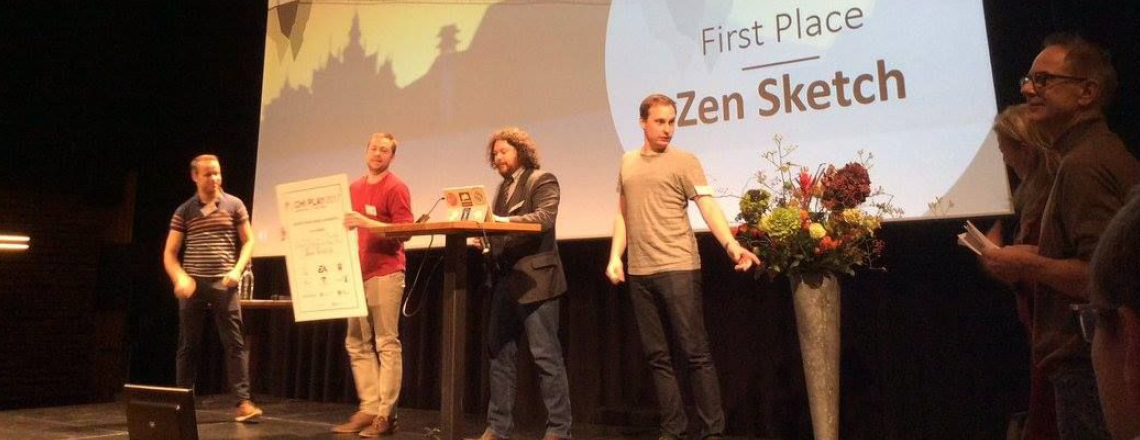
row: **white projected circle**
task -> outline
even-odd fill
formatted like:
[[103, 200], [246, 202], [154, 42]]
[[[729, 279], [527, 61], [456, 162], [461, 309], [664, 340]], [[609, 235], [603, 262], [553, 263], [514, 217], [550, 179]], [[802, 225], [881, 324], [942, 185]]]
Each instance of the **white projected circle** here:
[[[1007, 210], [1003, 168], [980, 158], [997, 158], [985, 142], [995, 109], [981, 2], [954, 2], [917, 6], [910, 2], [861, 0], [836, 2], [697, 2], [678, 0], [646, 2], [617, 0], [611, 5], [606, 38], [606, 82], [615, 129], [626, 152], [640, 148], [644, 139], [637, 122], [637, 106], [644, 97], [657, 91], [677, 100], [678, 128], [673, 144], [698, 155], [712, 184], [727, 194], [739, 194], [757, 171], [768, 167], [759, 154], [772, 148], [774, 134], [799, 147], [790, 160], [813, 168], [819, 163], [841, 164], [855, 160], [860, 149], [874, 154], [873, 182], [895, 195], [894, 203], [906, 210], [906, 218], [955, 214], [952, 208], [933, 213], [929, 203], [952, 196], [956, 207], [975, 213]], [[955, 188], [970, 179], [984, 179], [995, 194], [955, 194]], [[721, 203], [732, 217], [736, 211], [734, 199]]]

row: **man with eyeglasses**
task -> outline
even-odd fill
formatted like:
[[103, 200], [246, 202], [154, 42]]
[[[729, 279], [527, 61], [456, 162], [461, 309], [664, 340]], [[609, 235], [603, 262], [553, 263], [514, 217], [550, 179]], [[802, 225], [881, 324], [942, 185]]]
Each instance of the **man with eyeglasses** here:
[[1140, 179], [1140, 164], [1128, 152], [1120, 138], [1109, 130], [1104, 120], [1103, 109], [1111, 99], [1116, 85], [1116, 74], [1106, 53], [1094, 44], [1074, 35], [1056, 35], [1048, 38], [1020, 87], [1029, 108], [1030, 119], [1054, 140], [1053, 146], [1062, 159], [1043, 214], [1038, 246], [1008, 246], [986, 252], [983, 259], [991, 272], [1009, 282], [1026, 282], [1034, 285], [1033, 334], [1033, 360], [1049, 377], [1055, 392], [1058, 430], [1063, 439], [1107, 439], [1088, 346], [1081, 338], [1079, 326], [1070, 309], [1071, 305], [1088, 302], [1089, 260], [1106, 225], [1124, 203], [1128, 192]]
[[1140, 439], [1140, 249], [1136, 245], [1140, 240], [1140, 189], [1134, 189], [1129, 202], [1114, 218], [1105, 231], [1091, 261], [1090, 304], [1078, 306], [1081, 326], [1086, 340], [1092, 343], [1092, 359], [1097, 378], [1099, 393], [1108, 429], [1115, 440]]

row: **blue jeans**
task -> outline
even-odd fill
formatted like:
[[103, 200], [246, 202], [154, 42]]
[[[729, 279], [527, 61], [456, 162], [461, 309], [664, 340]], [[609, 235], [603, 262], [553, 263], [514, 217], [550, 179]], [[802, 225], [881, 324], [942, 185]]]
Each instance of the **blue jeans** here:
[[697, 411], [705, 429], [701, 434], [702, 438], [712, 435], [723, 435], [725, 424], [717, 375], [710, 350], [703, 318], [700, 270], [664, 272], [650, 275], [632, 275], [628, 276], [631, 301], [644, 351], [652, 373], [662, 416], [662, 434], [679, 439], [686, 438], [687, 419], [681, 392], [673, 368], [669, 345], [659, 310], [663, 310], [669, 320], [681, 355], [688, 370]]
[[240, 304], [236, 289], [223, 286], [221, 277], [194, 277], [196, 284], [196, 292], [188, 299], [179, 298], [179, 336], [176, 367], [176, 378], [177, 386], [183, 388], [193, 388], [196, 381], [199, 352], [205, 319], [212, 316], [220, 339], [224, 349], [227, 378], [237, 402], [250, 399], [250, 385], [248, 371], [248, 354], [245, 348], [242, 327]]
[[546, 434], [569, 439], [572, 419], [567, 376], [558, 335], [560, 303], [560, 297], [529, 304], [519, 304], [508, 294], [497, 288], [494, 294], [488, 331], [488, 347], [490, 354], [490, 399], [487, 416], [489, 428], [500, 438], [509, 438], [514, 426], [512, 413], [515, 400], [517, 371], [516, 367], [517, 341], [521, 332], [525, 329], [531, 352], [540, 375], [540, 388], [547, 415]]

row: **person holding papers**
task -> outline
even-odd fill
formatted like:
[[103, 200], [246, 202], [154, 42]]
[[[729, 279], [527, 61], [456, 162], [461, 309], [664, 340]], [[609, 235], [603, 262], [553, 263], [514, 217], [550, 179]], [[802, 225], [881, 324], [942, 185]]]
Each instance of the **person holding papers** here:
[[344, 223], [347, 228], [357, 228], [360, 260], [368, 309], [367, 317], [349, 318], [345, 343], [360, 403], [359, 410], [345, 423], [332, 428], [337, 433], [357, 433], [364, 438], [393, 434], [397, 427], [394, 412], [402, 381], [402, 347], [398, 335], [398, 325], [405, 284], [405, 255], [402, 241], [377, 237], [371, 233], [370, 228], [399, 223], [411, 223], [413, 219], [410, 207], [410, 193], [407, 185], [389, 170], [399, 145], [390, 133], [372, 133], [366, 148], [364, 160], [369, 173], [349, 185], [353, 211], [346, 214]]
[[252, 256], [254, 240], [245, 204], [238, 198], [223, 192], [221, 167], [217, 156], [204, 154], [196, 157], [190, 162], [190, 175], [197, 188], [196, 194], [180, 206], [173, 215], [164, 251], [164, 266], [174, 285], [174, 291], [179, 303], [179, 336], [176, 367], [176, 383], [181, 388], [194, 388], [198, 363], [199, 347], [205, 319], [212, 316], [225, 352], [226, 374], [236, 401], [236, 422], [252, 422], [263, 414], [251, 401], [248, 368], [248, 353], [244, 344], [240, 302], [237, 292], [238, 283]]
[[1058, 431], [1063, 439], [1107, 439], [1088, 343], [1082, 339], [1079, 326], [1069, 306], [1088, 302], [1089, 260], [1108, 222], [1124, 203], [1129, 190], [1140, 180], [1140, 164], [1128, 152], [1121, 139], [1108, 128], [1102, 111], [1113, 95], [1116, 84], [1116, 73], [1106, 52], [1083, 38], [1070, 35], [1049, 37], [1020, 85], [1029, 107], [1029, 118], [1051, 138], [1061, 160], [1043, 215], [1038, 246], [1017, 245], [985, 250], [982, 258], [988, 270], [1005, 281], [1030, 283], [1035, 286], [1033, 306], [1033, 359], [1036, 367], [1042, 369], [1052, 385], [1055, 396]]
[[515, 397], [517, 341], [525, 330], [531, 353], [540, 372], [540, 389], [548, 415], [544, 440], [569, 439], [572, 419], [567, 376], [558, 335], [561, 299], [567, 285], [557, 245], [555, 228], [560, 198], [559, 183], [553, 174], [540, 169], [536, 143], [527, 133], [517, 128], [506, 128], [493, 134], [487, 146], [488, 160], [503, 178], [492, 207], [495, 221], [537, 223], [543, 227], [539, 234], [494, 236], [488, 244], [494, 264], [492, 305], [486, 337], [490, 356], [490, 398], [487, 415], [488, 426], [479, 440], [509, 439], [514, 426], [512, 413]]

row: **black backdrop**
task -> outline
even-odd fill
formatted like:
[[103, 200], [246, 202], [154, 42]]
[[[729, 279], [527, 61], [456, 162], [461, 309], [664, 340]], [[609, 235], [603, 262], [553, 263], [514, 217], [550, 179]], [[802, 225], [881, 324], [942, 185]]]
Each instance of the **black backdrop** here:
[[[193, 191], [185, 172], [187, 158], [210, 149], [223, 156], [228, 190], [250, 202], [256, 151], [265, 19], [263, 2], [161, 2], [141, 6], [104, 2], [49, 1], [13, 6], [0, 17], [0, 149], [0, 230], [34, 230], [33, 251], [0, 256], [0, 409], [109, 400], [122, 382], [172, 383], [176, 324], [175, 305], [161, 267], [161, 249], [171, 211]], [[954, 246], [957, 220], [887, 225], [889, 274], [863, 273], [843, 281], [843, 431], [845, 438], [999, 438], [1009, 413], [1021, 408], [1026, 395], [1027, 350], [1010, 294], [981, 277], [972, 258]], [[757, 283], [730, 272], [724, 258], [702, 237], [707, 319], [732, 433], [808, 439], [810, 427], [787, 286], [783, 282]], [[607, 286], [601, 274], [609, 240], [587, 240], [561, 243], [571, 281], [563, 332], [577, 421], [652, 425], [653, 395], [624, 292]], [[1138, 85], [1130, 73], [1140, 71], [1136, 6], [1125, 2], [985, 1], [998, 107], [1020, 101], [1015, 82], [1028, 67], [1044, 34], [1073, 28], [1113, 49], [1123, 89], [1109, 114], [1110, 125], [1135, 149], [1140, 143]], [[334, 323], [292, 324], [287, 312], [246, 311], [253, 347], [255, 390], [280, 396], [332, 401], [351, 401], [352, 389], [341, 344], [344, 326]], [[438, 403], [438, 273], [421, 297], [428, 301], [422, 314], [402, 322], [406, 361], [403, 406], [429, 409]], [[480, 350], [478, 325], [486, 313], [484, 300], [471, 300], [469, 411], [483, 408], [485, 359]], [[259, 295], [278, 292], [284, 285], [280, 260], [258, 260]], [[533, 382], [522, 381], [523, 423], [541, 423]], [[204, 389], [220, 390], [218, 365], [204, 371]], [[410, 262], [417, 265], [426, 253], [414, 252]], [[525, 361], [520, 377], [534, 377]]]

